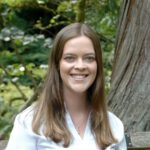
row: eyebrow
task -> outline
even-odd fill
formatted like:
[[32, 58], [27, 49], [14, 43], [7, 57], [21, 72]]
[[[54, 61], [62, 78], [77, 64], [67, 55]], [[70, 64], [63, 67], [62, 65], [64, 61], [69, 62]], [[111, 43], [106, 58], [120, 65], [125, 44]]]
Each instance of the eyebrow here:
[[[77, 55], [74, 53], [65, 53], [62, 55]], [[95, 56], [95, 53], [87, 53], [84, 55], [91, 55]]]
[[95, 53], [86, 53], [85, 56], [95, 56]]
[[74, 53], [66, 53], [62, 54], [65, 56], [76, 55]]

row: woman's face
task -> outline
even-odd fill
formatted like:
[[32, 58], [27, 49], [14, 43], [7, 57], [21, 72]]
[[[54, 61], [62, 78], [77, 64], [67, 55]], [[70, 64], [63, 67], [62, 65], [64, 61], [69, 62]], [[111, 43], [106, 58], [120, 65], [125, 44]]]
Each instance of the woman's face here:
[[81, 36], [69, 40], [65, 43], [62, 56], [60, 62], [59, 66], [60, 71], [60, 75], [62, 80], [64, 91], [66, 90], [71, 92], [82, 93], [86, 92], [89, 87], [91, 86], [94, 81], [96, 77], [97, 71], [97, 64], [96, 59], [95, 52], [92, 41], [87, 37], [85, 36]]

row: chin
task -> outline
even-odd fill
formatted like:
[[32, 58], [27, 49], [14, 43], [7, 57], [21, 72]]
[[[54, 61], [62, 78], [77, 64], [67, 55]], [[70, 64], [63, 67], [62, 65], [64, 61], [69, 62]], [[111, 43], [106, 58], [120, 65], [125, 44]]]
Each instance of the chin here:
[[88, 88], [85, 88], [81, 87], [79, 88], [75, 88], [71, 90], [75, 92], [75, 93], [79, 93], [79, 94], [87, 92]]

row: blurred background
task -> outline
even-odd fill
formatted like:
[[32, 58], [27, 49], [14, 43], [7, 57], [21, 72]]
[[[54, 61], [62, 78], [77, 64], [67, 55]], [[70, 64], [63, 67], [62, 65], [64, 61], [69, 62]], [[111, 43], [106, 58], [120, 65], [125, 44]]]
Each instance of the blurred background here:
[[88, 24], [96, 31], [100, 38], [103, 52], [105, 75], [106, 85], [105, 83], [106, 94], [108, 94], [110, 86], [110, 82], [114, 52], [115, 39], [117, 26], [120, 10], [122, 0], [0, 0], [0, 140], [7, 139], [12, 128], [14, 118], [16, 114], [28, 106], [34, 101], [36, 100], [46, 73], [49, 53], [51, 49], [55, 35], [60, 29], [69, 24], [75, 22], [83, 22]]

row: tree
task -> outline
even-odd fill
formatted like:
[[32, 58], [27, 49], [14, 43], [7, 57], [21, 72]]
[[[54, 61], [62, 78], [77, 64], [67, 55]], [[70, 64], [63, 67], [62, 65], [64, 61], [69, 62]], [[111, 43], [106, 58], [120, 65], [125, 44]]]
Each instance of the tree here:
[[117, 37], [116, 42], [115, 55], [113, 69], [111, 84], [111, 89], [108, 98], [108, 103], [113, 112], [119, 116], [123, 121], [125, 126], [125, 130], [132, 132], [142, 131], [146, 131], [150, 130], [150, 8], [150, 1], [148, 0], [140, 1], [142, 0], [124, 0], [123, 2], [121, 15], [120, 18]]

